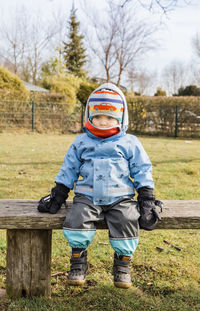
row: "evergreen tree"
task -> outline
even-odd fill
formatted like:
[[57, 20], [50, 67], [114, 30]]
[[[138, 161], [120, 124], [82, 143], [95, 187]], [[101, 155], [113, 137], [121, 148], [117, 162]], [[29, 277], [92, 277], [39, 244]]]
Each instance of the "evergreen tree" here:
[[85, 64], [86, 60], [86, 56], [84, 47], [82, 42], [83, 36], [78, 34], [80, 24], [81, 23], [77, 21], [74, 7], [72, 7], [72, 8], [69, 21], [69, 27], [68, 42], [64, 42], [63, 55], [66, 66], [68, 72], [73, 74], [77, 76], [82, 76], [84, 75], [83, 66]]
[[189, 86], [179, 88], [178, 93], [176, 96], [200, 96], [200, 88], [195, 85], [187, 85]]

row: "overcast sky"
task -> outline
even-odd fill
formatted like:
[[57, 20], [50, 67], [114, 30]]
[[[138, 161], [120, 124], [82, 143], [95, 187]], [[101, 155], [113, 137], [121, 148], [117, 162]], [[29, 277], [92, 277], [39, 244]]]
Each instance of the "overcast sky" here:
[[[169, 13], [167, 18], [163, 17], [162, 19], [166, 25], [165, 29], [160, 34], [162, 45], [147, 58], [145, 66], [146, 66], [153, 71], [158, 71], [174, 60], [178, 60], [187, 63], [193, 58], [194, 54], [191, 45], [191, 38], [198, 32], [200, 32], [200, 0], [191, 0], [194, 5], [182, 7], [176, 7], [173, 12]], [[66, 12], [66, 16], [69, 15], [72, 4], [72, 0], [0, 0], [1, 13], [5, 16], [14, 8], [23, 5], [32, 11], [39, 10], [43, 12], [44, 16], [48, 16], [52, 12], [60, 8], [62, 12]], [[77, 15], [81, 20], [81, 13], [80, 4], [81, 0], [75, 0], [75, 6], [78, 7]], [[87, 3], [96, 4], [100, 1], [87, 0]], [[161, 17], [158, 13], [154, 18], [160, 19]], [[99, 6], [103, 4], [105, 0], [101, 0]], [[183, 0], [179, 0], [179, 2]]]

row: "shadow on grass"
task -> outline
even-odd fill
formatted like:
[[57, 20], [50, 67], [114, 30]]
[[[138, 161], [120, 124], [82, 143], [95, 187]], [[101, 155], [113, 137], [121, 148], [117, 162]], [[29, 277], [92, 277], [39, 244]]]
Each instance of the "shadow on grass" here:
[[7, 162], [0, 162], [0, 165], [14, 166], [19, 165], [61, 165], [62, 163], [63, 162], [49, 161], [45, 161], [41, 162], [17, 162], [13, 163]]
[[152, 163], [153, 165], [164, 164], [182, 163], [189, 163], [193, 162], [200, 161], [200, 158], [179, 158], [175, 159], [166, 160], [158, 161], [152, 161]]

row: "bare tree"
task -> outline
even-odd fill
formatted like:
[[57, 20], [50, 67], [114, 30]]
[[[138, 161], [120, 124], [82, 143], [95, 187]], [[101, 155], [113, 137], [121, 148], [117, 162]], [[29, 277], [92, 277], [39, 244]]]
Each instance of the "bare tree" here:
[[[165, 14], [173, 10], [176, 6], [182, 2], [183, 2], [184, 5], [190, 5], [192, 2], [192, 0], [182, 0], [184, 1], [178, 0], [147, 0], [145, 1], [141, 0], [137, 0], [138, 3], [144, 8], [148, 10], [153, 12], [157, 12], [157, 11]], [[121, 6], [125, 6], [126, 5], [130, 2], [133, 2], [133, 0], [121, 0]]]
[[191, 41], [193, 50], [195, 55], [195, 57], [192, 61], [191, 65], [190, 66], [190, 71], [193, 75], [193, 84], [200, 85], [200, 32], [197, 32], [194, 37], [193, 37]]
[[192, 84], [200, 86], [200, 69], [197, 65], [196, 67], [192, 67], [191, 70], [192, 75], [193, 74], [192, 78], [191, 82], [192, 81], [191, 85]]
[[179, 88], [185, 84], [186, 82], [186, 77], [188, 76], [186, 66], [182, 63], [177, 61], [173, 61], [167, 66], [163, 69], [162, 73], [162, 77], [164, 84], [165, 87], [170, 95], [177, 94]]
[[[26, 81], [37, 82], [41, 66], [45, 59], [51, 55], [49, 51], [51, 43], [59, 32], [60, 24], [57, 24], [53, 18], [50, 20], [43, 20], [41, 13], [33, 14], [30, 15], [28, 11], [23, 7], [20, 8], [10, 15], [10, 20], [5, 23], [1, 19], [0, 28], [0, 32], [2, 39], [0, 49], [0, 55], [4, 60], [4, 64], [12, 71]], [[52, 50], [55, 51], [57, 46]]]
[[128, 75], [128, 79], [127, 79], [132, 91], [135, 92], [137, 91], [140, 95], [147, 95], [149, 92], [151, 88], [152, 90], [155, 83], [155, 81], [156, 73], [152, 73], [148, 72], [143, 68], [140, 67], [140, 70], [133, 69], [129, 70]]
[[157, 29], [155, 25], [146, 23], [142, 20], [138, 20], [137, 15], [136, 8], [132, 6], [121, 6], [117, 1], [107, 0], [107, 7], [103, 21], [101, 15], [101, 20], [100, 22], [95, 11], [93, 16], [89, 16], [88, 9], [87, 12], [88, 20], [90, 20], [93, 31], [93, 37], [91, 37], [91, 30], [87, 42], [89, 47], [93, 53], [94, 60], [100, 60], [100, 64], [104, 69], [107, 82], [108, 81], [115, 81], [117, 85], [120, 85], [123, 75], [128, 71], [128, 67], [136, 62], [144, 56], [146, 52], [154, 48], [156, 44], [156, 41], [152, 39], [153, 34], [155, 33]]
[[[115, 47], [115, 43], [118, 31], [116, 25], [115, 18], [116, 12], [109, 10], [108, 17], [109, 17], [105, 23], [102, 19], [97, 17], [98, 14], [96, 12], [89, 14], [87, 8], [85, 11], [87, 18], [90, 23], [90, 28], [85, 31], [85, 38], [89, 49], [92, 53], [91, 62], [94, 63], [94, 59], [98, 59], [100, 66], [104, 69], [106, 76], [107, 81], [111, 81], [114, 77], [113, 73], [113, 69], [117, 61], [117, 57]], [[87, 7], [86, 1], [84, 7]]]
[[19, 64], [21, 61], [21, 59], [24, 49], [25, 38], [23, 38], [25, 33], [24, 22], [26, 14], [25, 11], [23, 13], [22, 9], [17, 9], [14, 15], [12, 11], [10, 17], [12, 21], [12, 23], [5, 22], [1, 19], [1, 25], [0, 29], [1, 39], [0, 54], [3, 61], [8, 67], [8, 68], [16, 74], [18, 73], [19, 68]]
[[125, 9], [122, 7], [118, 12], [117, 18], [118, 35], [116, 47], [116, 51], [118, 67], [117, 81], [117, 85], [120, 85], [121, 79], [124, 72], [130, 65], [136, 63], [140, 59], [148, 52], [156, 47], [156, 42], [153, 38], [153, 34], [156, 32], [157, 28], [155, 25], [146, 23], [144, 21], [138, 20], [136, 12], [131, 12], [129, 6]]
[[192, 38], [192, 46], [197, 57], [200, 59], [200, 32], [195, 33], [197, 34]]
[[190, 83], [191, 85], [195, 85], [200, 86], [200, 68], [199, 59], [197, 58], [193, 58], [188, 67], [188, 71], [190, 74]]

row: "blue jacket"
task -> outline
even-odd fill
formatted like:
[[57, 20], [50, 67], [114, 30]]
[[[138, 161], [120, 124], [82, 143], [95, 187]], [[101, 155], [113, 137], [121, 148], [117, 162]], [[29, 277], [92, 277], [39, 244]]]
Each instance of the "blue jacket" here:
[[[120, 90], [111, 84], [105, 84], [121, 94], [125, 105], [125, 113], [122, 128], [118, 134], [105, 139], [99, 138], [86, 129], [84, 134], [78, 135], [73, 143], [68, 150], [65, 156], [64, 162], [60, 170], [55, 179], [55, 182], [63, 184], [69, 188], [74, 190], [75, 194], [82, 194], [91, 200], [96, 205], [107, 205], [112, 203], [125, 196], [134, 197], [134, 189], [138, 189], [142, 187], [154, 188], [152, 176], [152, 166], [148, 156], [139, 140], [134, 135], [126, 134], [126, 130], [128, 125], [127, 108], [126, 100]], [[88, 113], [86, 108], [86, 119]]]

